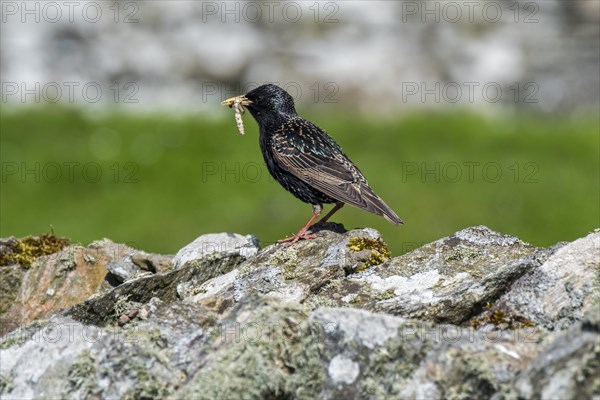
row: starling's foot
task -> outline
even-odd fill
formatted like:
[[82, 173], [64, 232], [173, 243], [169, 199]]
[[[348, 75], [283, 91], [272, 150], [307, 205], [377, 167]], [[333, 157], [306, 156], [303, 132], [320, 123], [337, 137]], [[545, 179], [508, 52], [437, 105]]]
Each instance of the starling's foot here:
[[311, 225], [319, 216], [322, 209], [321, 205], [313, 205], [313, 215], [300, 230], [300, 231], [293, 236], [293, 237], [280, 240], [276, 243], [280, 244], [284, 244], [288, 246], [300, 240], [312, 239], [316, 238], [316, 235], [311, 233], [307, 233]]
[[294, 237], [287, 238], [280, 240], [277, 241], [278, 244], [284, 244], [288, 246], [301, 240], [313, 239], [317, 237], [316, 236], [315, 234], [310, 233], [303, 232], [305, 233], [299, 233], [293, 236]]

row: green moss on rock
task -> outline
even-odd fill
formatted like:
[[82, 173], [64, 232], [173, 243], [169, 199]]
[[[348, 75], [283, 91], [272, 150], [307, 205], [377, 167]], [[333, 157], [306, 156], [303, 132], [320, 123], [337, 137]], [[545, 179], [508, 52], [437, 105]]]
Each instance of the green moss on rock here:
[[487, 357], [481, 354], [468, 353], [462, 352], [457, 349], [449, 349], [446, 354], [447, 359], [450, 360], [452, 367], [444, 377], [436, 380], [437, 387], [442, 390], [442, 398], [452, 400], [461, 400], [490, 398], [497, 392], [500, 387], [492, 371], [494, 366], [489, 361], [494, 357]]
[[13, 387], [12, 378], [8, 377], [4, 377], [6, 376], [0, 374], [0, 393], [5, 393], [10, 392], [12, 387]]
[[13, 237], [0, 242], [0, 266], [18, 264], [26, 268], [30, 267], [34, 260], [41, 256], [56, 253], [69, 244], [69, 239], [57, 237], [53, 234], [44, 234], [39, 236], [29, 236], [18, 239]]
[[79, 391], [83, 398], [91, 394], [96, 386], [96, 381], [95, 377], [96, 373], [96, 360], [89, 350], [81, 352], [70, 366], [67, 375], [68, 392], [72, 392]]
[[313, 310], [320, 307], [339, 307], [344, 305], [339, 303], [341, 302], [326, 296], [314, 295], [307, 300], [306, 304], [307, 310]]
[[215, 359], [209, 367], [192, 377], [184, 393], [176, 393], [176, 398], [213, 399], [217, 398], [238, 399], [269, 399], [314, 398], [315, 391], [322, 386], [325, 378], [319, 355], [319, 334], [305, 327], [303, 322], [307, 317], [302, 307], [271, 302], [261, 306], [261, 310], [253, 315], [247, 320], [234, 322], [233, 326], [240, 329], [239, 336], [232, 336], [217, 335], [217, 340], [235, 341], [222, 346], [215, 353]]
[[355, 252], [359, 252], [365, 250], [371, 250], [371, 255], [362, 266], [358, 268], [358, 272], [364, 270], [372, 266], [381, 264], [390, 259], [391, 257], [391, 253], [385, 241], [380, 238], [374, 239], [366, 237], [354, 237], [349, 239], [347, 246], [349, 249]]
[[394, 289], [390, 289], [380, 293], [377, 297], [377, 300], [381, 301], [383, 300], [387, 300], [396, 296], [395, 294], [395, 290]]
[[363, 371], [364, 375], [360, 385], [361, 398], [402, 398], [402, 393], [412, 375], [418, 368], [430, 347], [429, 343], [421, 338], [409, 339], [400, 335], [387, 341], [384, 345], [375, 348], [361, 355], [369, 363]]
[[482, 326], [488, 325], [490, 324], [497, 328], [512, 329], [510, 330], [533, 327], [534, 323], [529, 319], [518, 314], [514, 311], [506, 308], [495, 307], [491, 304], [487, 302], [486, 310], [482, 315], [473, 318], [469, 321], [469, 325], [474, 328], [477, 329]]
[[459, 261], [469, 259], [474, 259], [484, 254], [479, 248], [461, 245], [459, 245], [446, 256], [446, 261]]

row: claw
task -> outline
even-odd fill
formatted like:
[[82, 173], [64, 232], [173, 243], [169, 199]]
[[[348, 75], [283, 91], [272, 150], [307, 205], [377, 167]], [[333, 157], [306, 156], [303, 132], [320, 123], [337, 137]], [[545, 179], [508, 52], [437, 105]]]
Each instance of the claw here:
[[317, 238], [315, 234], [304, 233], [302, 234], [297, 234], [292, 237], [283, 239], [276, 242], [279, 244], [284, 244], [287, 246], [289, 246], [301, 240], [306, 240], [313, 239]]

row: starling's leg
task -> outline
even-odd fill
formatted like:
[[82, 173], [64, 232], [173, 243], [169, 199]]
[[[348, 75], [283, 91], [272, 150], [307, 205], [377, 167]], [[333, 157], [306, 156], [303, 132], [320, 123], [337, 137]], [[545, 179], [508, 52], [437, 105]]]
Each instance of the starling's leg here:
[[313, 205], [313, 214], [306, 224], [301, 228], [299, 232], [292, 237], [280, 240], [276, 243], [280, 244], [283, 243], [292, 244], [300, 240], [307, 239], [312, 239], [316, 237], [314, 234], [307, 234], [306, 232], [314, 221], [318, 218], [321, 213], [322, 209], [322, 205]]
[[328, 221], [328, 219], [340, 209], [344, 206], [344, 203], [340, 202], [339, 202], [335, 204], [335, 205], [326, 216], [324, 216], [320, 221], [319, 219], [318, 224], [324, 223]]

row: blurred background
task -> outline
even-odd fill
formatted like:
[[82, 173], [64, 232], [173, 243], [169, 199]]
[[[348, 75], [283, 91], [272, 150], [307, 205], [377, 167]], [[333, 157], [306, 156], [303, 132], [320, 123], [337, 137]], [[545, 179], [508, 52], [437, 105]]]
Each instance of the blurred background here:
[[263, 83], [277, 83], [296, 97], [298, 112], [328, 131], [363, 172], [374, 189], [407, 223], [397, 228], [381, 218], [348, 206], [333, 218], [349, 228], [369, 226], [381, 231], [395, 256], [470, 225], [485, 225], [542, 247], [580, 237], [600, 225], [600, 2], [596, 0], [557, 1], [331, 1], [327, 2], [75, 1], [5, 1], [1, 3], [0, 61], [2, 89], [1, 116], [1, 237], [53, 232], [84, 243], [104, 237], [152, 252], [173, 253], [199, 235], [212, 232], [232, 232], [257, 234], [264, 246], [296, 231], [310, 215], [311, 207], [295, 199], [270, 178], [259, 151], [257, 126], [248, 113], [244, 116], [246, 136], [238, 135], [232, 111], [218, 105], [223, 99], [246, 92]]

